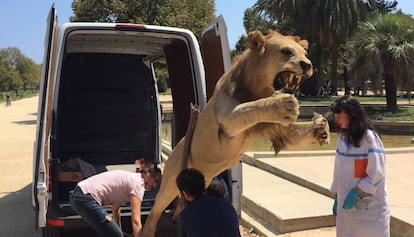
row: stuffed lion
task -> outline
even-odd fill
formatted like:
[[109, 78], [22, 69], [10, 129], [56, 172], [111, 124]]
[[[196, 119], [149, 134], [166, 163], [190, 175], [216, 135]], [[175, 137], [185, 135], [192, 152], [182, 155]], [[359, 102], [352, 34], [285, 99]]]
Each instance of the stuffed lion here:
[[[322, 115], [316, 114], [310, 122], [296, 122], [299, 115], [299, 106], [298, 101], [294, 95], [287, 93], [297, 90], [302, 81], [313, 75], [313, 66], [306, 53], [308, 42], [294, 36], [286, 36], [274, 31], [264, 35], [259, 31], [249, 33], [247, 40], [248, 49], [235, 59], [229, 71], [224, 74], [217, 83], [213, 94], [206, 106], [200, 113], [194, 128], [191, 141], [186, 141], [186, 136], [179, 142], [168, 159], [163, 174], [160, 190], [156, 197], [155, 204], [144, 226], [143, 237], [153, 237], [159, 217], [163, 211], [179, 194], [175, 181], [184, 164], [190, 168], [196, 168], [204, 174], [207, 186], [215, 176], [237, 164], [254, 139], [259, 136], [268, 137], [272, 142], [276, 154], [282, 149], [300, 144], [329, 143], [329, 126], [327, 121]], [[186, 148], [185, 143], [191, 144]]]

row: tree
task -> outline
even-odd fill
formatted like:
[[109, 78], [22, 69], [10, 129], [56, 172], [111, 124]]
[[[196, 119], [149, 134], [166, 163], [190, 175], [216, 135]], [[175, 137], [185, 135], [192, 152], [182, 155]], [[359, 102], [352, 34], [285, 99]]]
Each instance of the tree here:
[[143, 24], [162, 25], [185, 28], [194, 32], [197, 37], [201, 37], [201, 30], [215, 19], [214, 10], [214, 0], [81, 0], [74, 0], [72, 4], [72, 8], [74, 15], [69, 19], [72, 21], [107, 22], [117, 22]]
[[342, 43], [346, 41], [357, 28], [357, 23], [364, 15], [365, 6], [363, 2], [359, 0], [323, 0], [319, 1], [305, 0], [288, 1], [282, 0], [277, 1], [267, 0], [259, 0], [256, 5], [258, 10], [268, 12], [275, 19], [295, 28], [296, 32], [302, 37], [306, 38], [314, 42], [318, 42], [321, 50], [329, 54], [331, 62], [331, 92], [335, 95], [337, 90], [338, 66], [339, 49]]
[[364, 77], [368, 75], [374, 75], [374, 78], [381, 78], [384, 82], [386, 95], [387, 111], [397, 111], [397, 89], [401, 83], [409, 81], [409, 75], [413, 75], [414, 53], [414, 21], [409, 15], [405, 15], [400, 11], [394, 14], [390, 14], [380, 15], [368, 22], [365, 22], [360, 25], [360, 29], [350, 43], [349, 47], [353, 49], [352, 60], [352, 73], [354, 77]]
[[[243, 24], [246, 33], [256, 30], [258, 30], [262, 32], [262, 33], [266, 33], [269, 29], [276, 29], [276, 25], [274, 25], [272, 20], [268, 19], [263, 19], [265, 18], [261, 16], [258, 11], [257, 11], [252, 8], [248, 8], [244, 11]], [[232, 58], [246, 49], [246, 41], [247, 37], [246, 34], [242, 34], [237, 42], [235, 46], [235, 50], [232, 51]]]
[[16, 61], [16, 70], [19, 74], [22, 80], [23, 88], [21, 89], [28, 89], [36, 87], [39, 87], [40, 83], [40, 77], [41, 69], [38, 65], [33, 62], [33, 60], [23, 56], [24, 55], [18, 55], [18, 57]]
[[19, 49], [12, 47], [13, 48], [0, 49], [0, 91], [10, 91], [12, 90], [17, 92], [18, 90], [23, 89], [38, 87], [40, 83], [40, 66], [34, 63], [33, 61], [22, 54]]
[[178, 27], [189, 29], [194, 32], [197, 37], [201, 37], [202, 29], [209, 25], [210, 23], [214, 21], [215, 17], [214, 13], [215, 9], [214, 0], [168, 0], [165, 5], [160, 6], [160, 12], [163, 18], [163, 25]]
[[111, 22], [136, 23], [157, 24], [157, 16], [159, 16], [159, 6], [165, 4], [166, 0], [143, 0], [139, 1], [133, 0], [87, 0], [83, 1], [79, 0], [74, 0], [72, 3], [72, 8], [74, 15], [69, 19], [73, 22]]

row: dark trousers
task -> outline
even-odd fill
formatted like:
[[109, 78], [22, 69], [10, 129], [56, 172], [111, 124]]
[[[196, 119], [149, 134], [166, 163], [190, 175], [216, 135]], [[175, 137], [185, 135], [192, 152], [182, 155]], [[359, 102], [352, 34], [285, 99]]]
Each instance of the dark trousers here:
[[101, 205], [89, 194], [83, 194], [80, 188], [76, 187], [75, 189], [70, 192], [69, 196], [70, 204], [73, 210], [79, 214], [101, 237], [122, 237], [124, 236], [122, 231], [114, 221], [112, 218], [107, 218], [108, 215]]

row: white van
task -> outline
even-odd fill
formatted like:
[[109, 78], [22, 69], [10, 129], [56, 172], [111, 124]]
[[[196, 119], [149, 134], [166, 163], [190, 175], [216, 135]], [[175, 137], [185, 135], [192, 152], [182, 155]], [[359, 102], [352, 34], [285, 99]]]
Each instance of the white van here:
[[[59, 27], [54, 7], [52, 7], [48, 19], [45, 43], [45, 50], [39, 99], [36, 137], [34, 148], [33, 203], [36, 215], [36, 231], [45, 237], [63, 236], [66, 229], [84, 227], [88, 225], [71, 208], [68, 202], [68, 192], [74, 188], [78, 180], [106, 170], [133, 166], [136, 160], [142, 159], [160, 165], [162, 152], [161, 145], [161, 109], [155, 74], [156, 65], [154, 61], [161, 58], [166, 61], [171, 90], [172, 104], [171, 143], [173, 147], [184, 135], [189, 121], [190, 102], [203, 108], [211, 95], [218, 79], [230, 66], [230, 57], [225, 25], [222, 16], [204, 31], [202, 40], [203, 58], [196, 37], [189, 30], [168, 27], [130, 24], [102, 23], [66, 23]], [[241, 164], [224, 175], [229, 186], [230, 197], [236, 209], [240, 212], [241, 178]], [[146, 193], [142, 207], [143, 221], [150, 212], [156, 191]], [[130, 209], [127, 205], [122, 208], [122, 218], [130, 218]], [[122, 224], [129, 225], [131, 221], [123, 220]]]

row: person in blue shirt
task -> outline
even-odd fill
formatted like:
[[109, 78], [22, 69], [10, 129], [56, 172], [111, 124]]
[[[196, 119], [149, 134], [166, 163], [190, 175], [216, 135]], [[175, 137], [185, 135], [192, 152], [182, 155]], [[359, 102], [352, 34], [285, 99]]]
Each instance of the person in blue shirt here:
[[206, 195], [204, 175], [199, 171], [195, 169], [185, 169], [180, 172], [176, 179], [176, 183], [181, 195], [186, 200], [187, 205], [180, 214], [178, 220], [178, 237], [240, 237], [239, 220], [238, 216], [234, 208], [230, 202], [224, 198]]

